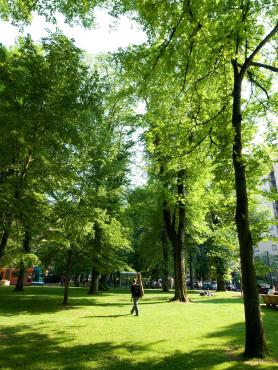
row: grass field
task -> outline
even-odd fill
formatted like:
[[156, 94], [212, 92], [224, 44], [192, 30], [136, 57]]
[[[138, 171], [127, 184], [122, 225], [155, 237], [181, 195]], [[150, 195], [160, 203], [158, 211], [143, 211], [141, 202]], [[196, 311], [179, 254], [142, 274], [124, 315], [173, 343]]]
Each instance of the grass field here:
[[180, 370], [185, 369], [236, 369], [278, 369], [278, 311], [262, 307], [263, 319], [271, 356], [265, 361], [244, 361], [241, 355], [244, 344], [243, 305], [239, 294], [234, 292], [218, 293], [213, 297], [202, 297], [196, 292], [191, 292], [192, 303], [186, 304], [167, 302], [172, 295], [152, 290], [146, 292], [144, 297], [140, 302], [141, 315], [137, 317], [130, 315], [131, 304], [129, 293], [124, 291], [114, 291], [103, 293], [96, 297], [88, 296], [85, 288], [70, 288], [70, 307], [64, 309], [61, 305], [63, 289], [59, 287], [26, 287], [23, 294], [14, 294], [11, 287], [0, 287], [0, 366], [1, 370], [14, 369], [105, 369], [109, 370], [150, 369]]

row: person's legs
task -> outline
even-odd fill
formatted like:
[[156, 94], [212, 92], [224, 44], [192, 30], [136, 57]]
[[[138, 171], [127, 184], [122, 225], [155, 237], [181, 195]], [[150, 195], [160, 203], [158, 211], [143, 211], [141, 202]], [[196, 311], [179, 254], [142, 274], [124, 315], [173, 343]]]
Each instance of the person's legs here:
[[140, 315], [139, 314], [139, 310], [138, 303], [139, 297], [133, 297], [133, 307], [131, 311], [131, 315], [132, 314], [135, 312], [136, 316]]

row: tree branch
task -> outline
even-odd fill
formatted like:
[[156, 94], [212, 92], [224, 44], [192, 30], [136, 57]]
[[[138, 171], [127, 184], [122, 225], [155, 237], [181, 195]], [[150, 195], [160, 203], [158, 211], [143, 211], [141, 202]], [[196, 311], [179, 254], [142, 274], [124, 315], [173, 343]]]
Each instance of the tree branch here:
[[171, 30], [168, 40], [165, 40], [161, 46], [160, 45], [160, 50], [158, 55], [157, 56], [155, 61], [148, 74], [147, 73], [147, 77], [149, 76], [156, 66], [163, 53], [171, 42], [174, 37], [175, 34], [185, 14], [185, 9], [180, 16], [177, 23]]
[[278, 68], [277, 68], [273, 66], [268, 65], [261, 63], [255, 62], [251, 62], [250, 65], [252, 65], [263, 68], [268, 69], [274, 72], [278, 72]]
[[278, 29], [278, 22], [276, 25], [271, 31], [259, 44], [255, 49], [245, 61], [240, 72], [241, 77], [242, 79], [244, 75], [251, 64], [254, 58], [268, 41], [277, 33]]
[[[196, 122], [196, 123], [191, 129], [191, 130], [197, 126], [204, 125], [205, 125], [210, 122], [214, 120], [216, 118], [222, 113], [224, 112], [227, 107], [229, 103], [230, 102], [226, 102], [220, 110], [213, 116], [207, 120], [202, 122]], [[195, 116], [195, 122], [196, 120], [197, 116], [196, 118]]]
[[249, 71], [247, 71], [247, 74], [249, 78], [251, 83], [253, 83], [257, 86], [264, 92], [267, 97], [268, 100], [269, 98], [269, 96], [267, 91], [260, 83], [255, 80], [253, 74]]

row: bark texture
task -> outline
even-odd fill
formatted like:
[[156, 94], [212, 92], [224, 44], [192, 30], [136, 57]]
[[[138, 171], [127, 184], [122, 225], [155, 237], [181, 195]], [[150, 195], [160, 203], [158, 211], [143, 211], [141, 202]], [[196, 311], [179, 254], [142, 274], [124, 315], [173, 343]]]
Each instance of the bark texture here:
[[10, 229], [12, 222], [12, 216], [9, 214], [7, 214], [4, 223], [4, 227], [1, 238], [0, 245], [0, 263], [1, 261], [1, 260], [4, 255], [5, 251], [9, 236]]
[[90, 286], [88, 294], [91, 295], [98, 294], [99, 282], [99, 273], [96, 269], [92, 269], [92, 276], [90, 284]]
[[[14, 289], [14, 292], [22, 292], [23, 290], [24, 278], [25, 270], [25, 266], [23, 261], [21, 261], [17, 280], [16, 285]], [[26, 226], [25, 229], [24, 237], [23, 242], [23, 253], [29, 253], [31, 248], [30, 244], [31, 240], [31, 231], [29, 226]]]
[[166, 231], [165, 227], [163, 227], [161, 239], [162, 243], [163, 263], [163, 270], [162, 289], [164, 292], [168, 292], [169, 290], [169, 267], [168, 248], [168, 244]]
[[236, 61], [233, 60], [234, 74], [233, 109], [232, 118], [232, 122], [235, 133], [233, 148], [233, 163], [235, 176], [236, 192], [236, 217], [235, 217], [240, 248], [240, 253], [242, 277], [242, 285], [244, 300], [246, 334], [245, 349], [245, 357], [250, 358], [256, 357], [263, 358], [267, 352], [266, 345], [260, 310], [259, 297], [257, 289], [255, 268], [253, 256], [253, 246], [249, 222], [247, 189], [246, 182], [245, 164], [242, 154], [242, 142], [241, 123], [242, 119], [241, 108], [241, 88], [243, 76], [240, 72]]
[[178, 199], [177, 206], [178, 220], [176, 226], [176, 216], [174, 210], [172, 217], [169, 208], [168, 210], [167, 205], [165, 202], [163, 212], [165, 228], [166, 228], [168, 237], [172, 245], [173, 249], [174, 268], [175, 282], [175, 294], [172, 300], [177, 300], [183, 302], [189, 302], [186, 285], [185, 260], [185, 210], [184, 201], [185, 193], [183, 181], [184, 175], [184, 170], [179, 170], [177, 177], [177, 185]]

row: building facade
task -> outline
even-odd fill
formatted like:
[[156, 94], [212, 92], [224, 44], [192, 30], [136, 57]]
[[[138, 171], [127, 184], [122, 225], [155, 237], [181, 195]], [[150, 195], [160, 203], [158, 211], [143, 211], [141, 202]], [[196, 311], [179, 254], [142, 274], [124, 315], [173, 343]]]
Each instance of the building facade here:
[[[273, 276], [277, 281], [278, 273], [278, 225], [273, 224], [269, 228], [269, 232], [268, 239], [258, 243], [254, 250], [255, 258], [259, 258], [264, 260], [265, 264], [269, 266], [273, 271]], [[264, 182], [261, 188], [265, 192], [271, 192], [278, 193], [278, 163], [274, 163], [273, 169]], [[263, 206], [268, 209], [273, 220], [278, 220], [278, 200], [272, 202], [264, 198], [263, 202]]]

